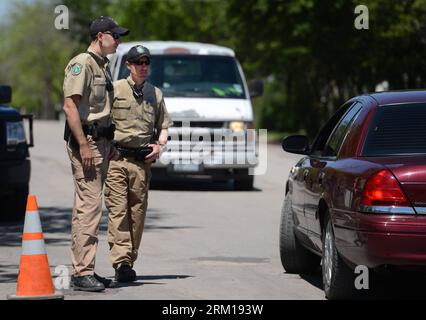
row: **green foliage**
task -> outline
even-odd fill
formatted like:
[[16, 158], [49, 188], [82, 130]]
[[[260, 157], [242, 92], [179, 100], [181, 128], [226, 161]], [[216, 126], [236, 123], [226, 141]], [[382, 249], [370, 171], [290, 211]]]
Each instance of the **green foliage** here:
[[65, 31], [59, 31], [54, 28], [54, 7], [44, 1], [37, 1], [30, 5], [23, 2], [18, 2], [10, 14], [10, 23], [4, 26], [3, 33], [3, 40], [0, 44], [0, 66], [1, 82], [12, 85], [13, 91], [13, 105], [35, 113], [44, 118], [53, 118], [55, 110], [55, 105], [62, 102], [62, 86], [64, 69], [71, 53], [76, 45], [69, 40]]
[[354, 10], [359, 3], [351, 0], [325, 0], [319, 1], [309, 0], [277, 1], [255, 0], [245, 2], [241, 1], [231, 1], [228, 13], [232, 25], [230, 29], [240, 36], [234, 38], [233, 45], [242, 58], [243, 64], [250, 76], [266, 77], [272, 74], [277, 82], [274, 86], [274, 99], [267, 91], [265, 100], [271, 102], [263, 105], [261, 125], [271, 129], [284, 131], [306, 129], [309, 135], [313, 136], [321, 125], [344, 101], [352, 96], [369, 91], [374, 91], [376, 85], [384, 80], [388, 81], [391, 89], [399, 89], [424, 87], [425, 67], [422, 57], [425, 47], [421, 39], [422, 23], [425, 19], [426, 0], [391, 1], [383, 0], [364, 1], [370, 10], [370, 30], [356, 30], [354, 26], [355, 15]]
[[130, 0], [125, 2], [118, 0], [112, 0], [108, 11], [123, 24], [129, 27], [131, 31], [129, 40], [169, 40], [192, 41], [215, 43], [223, 42], [227, 36], [225, 30], [227, 26], [223, 24], [225, 11], [221, 7], [224, 1], [183, 1], [179, 0], [157, 1], [150, 1]]
[[[33, 4], [22, 7], [11, 16], [10, 33], [6, 32], [6, 41], [1, 43], [0, 59], [5, 62], [1, 65], [0, 81], [5, 71], [14, 84], [20, 84], [17, 95], [17, 102], [36, 108], [43, 104], [46, 94], [46, 78], [49, 74], [52, 80], [51, 101], [57, 101], [62, 83], [63, 67], [71, 56], [87, 47], [89, 42], [88, 27], [91, 20], [101, 15], [110, 15], [121, 24], [129, 28], [132, 33], [122, 41], [143, 40], [176, 40], [214, 43], [231, 47], [235, 50], [249, 80], [259, 78], [265, 80], [265, 93], [263, 97], [254, 99], [257, 126], [281, 132], [297, 132], [305, 130], [312, 137], [323, 123], [347, 98], [368, 91], [374, 91], [377, 84], [387, 79], [391, 89], [423, 88], [426, 82], [425, 43], [426, 0], [368, 0], [361, 2], [368, 7], [370, 16], [370, 30], [356, 30], [354, 26], [356, 15], [353, 11], [360, 1], [352, 0], [207, 0], [202, 1], [184, 0], [99, 0], [95, 1], [67, 0], [60, 1], [69, 7], [72, 19], [69, 32], [60, 32], [46, 26], [52, 23], [52, 13], [42, 13], [45, 7], [38, 0]], [[32, 43], [23, 55], [22, 44], [29, 32]], [[26, 79], [33, 79], [30, 84], [24, 83]], [[79, 46], [69, 38], [77, 39]]]
[[[108, 15], [107, 7], [108, 7], [111, 1], [109, 0], [83, 1], [81, 0], [54, 0], [56, 4], [63, 4], [69, 8], [70, 18], [71, 19], [69, 32], [71, 37], [79, 41], [80, 43], [80, 51], [85, 50], [88, 46], [90, 42], [89, 27], [92, 20], [100, 16], [104, 15]], [[114, 17], [117, 15], [113, 15]]]

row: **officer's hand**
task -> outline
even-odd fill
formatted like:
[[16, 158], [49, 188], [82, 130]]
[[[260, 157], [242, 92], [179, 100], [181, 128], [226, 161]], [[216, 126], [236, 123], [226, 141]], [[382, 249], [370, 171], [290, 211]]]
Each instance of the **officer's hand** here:
[[149, 144], [148, 146], [154, 149], [153, 150], [150, 154], [147, 155], [145, 159], [145, 163], [150, 163], [154, 161], [159, 158], [161, 149], [161, 148], [162, 147], [157, 144]]
[[87, 143], [80, 145], [80, 155], [82, 160], [83, 168], [84, 171], [89, 172], [93, 170], [94, 170], [94, 156], [93, 152], [90, 148], [89, 144]]

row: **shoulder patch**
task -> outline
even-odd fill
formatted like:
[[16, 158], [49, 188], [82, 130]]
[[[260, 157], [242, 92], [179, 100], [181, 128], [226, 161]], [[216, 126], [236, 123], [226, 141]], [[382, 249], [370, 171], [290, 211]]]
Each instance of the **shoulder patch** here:
[[80, 63], [76, 63], [72, 65], [71, 70], [72, 75], [75, 76], [79, 75], [82, 71], [82, 65]]

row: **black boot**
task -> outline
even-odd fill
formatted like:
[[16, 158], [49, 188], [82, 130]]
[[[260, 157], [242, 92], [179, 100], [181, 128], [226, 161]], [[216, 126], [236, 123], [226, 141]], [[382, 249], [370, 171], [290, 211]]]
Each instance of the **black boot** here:
[[114, 287], [113, 280], [103, 277], [95, 273], [94, 275], [95, 279], [103, 284], [105, 288], [112, 288]]
[[73, 286], [74, 290], [84, 291], [95, 292], [103, 291], [105, 288], [104, 284], [103, 284], [97, 280], [96, 279], [93, 275], [88, 275], [86, 276], [72, 276], [71, 279], [71, 285]]
[[122, 264], [115, 272], [115, 281], [120, 282], [132, 282], [136, 280], [136, 273], [129, 265], [125, 264]]

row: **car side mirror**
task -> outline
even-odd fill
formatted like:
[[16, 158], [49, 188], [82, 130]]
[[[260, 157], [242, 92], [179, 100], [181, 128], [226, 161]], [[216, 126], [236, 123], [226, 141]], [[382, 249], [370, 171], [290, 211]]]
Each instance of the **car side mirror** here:
[[282, 143], [282, 147], [284, 151], [291, 153], [306, 155], [309, 153], [309, 141], [307, 137], [302, 135], [293, 135], [287, 137], [283, 139]]
[[12, 101], [12, 90], [11, 86], [2, 85], [1, 87], [0, 85], [0, 103], [8, 104], [9, 103]]
[[255, 79], [250, 82], [249, 87], [250, 97], [252, 98], [259, 97], [263, 95], [264, 87], [263, 81], [258, 79]]

